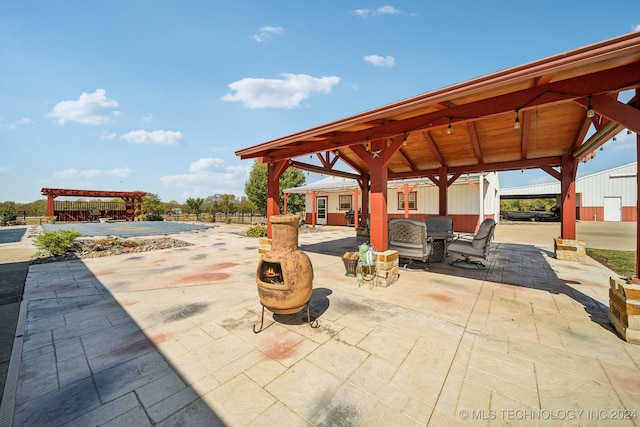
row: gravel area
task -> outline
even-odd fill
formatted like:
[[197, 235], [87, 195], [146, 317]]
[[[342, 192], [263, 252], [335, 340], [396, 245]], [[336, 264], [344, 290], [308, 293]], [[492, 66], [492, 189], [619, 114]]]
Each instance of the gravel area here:
[[157, 238], [135, 239], [122, 239], [113, 237], [98, 239], [75, 239], [66, 254], [54, 256], [42, 254], [31, 260], [31, 264], [38, 264], [78, 259], [93, 258], [143, 252], [166, 249], [183, 247], [193, 245], [187, 242], [167, 237]]

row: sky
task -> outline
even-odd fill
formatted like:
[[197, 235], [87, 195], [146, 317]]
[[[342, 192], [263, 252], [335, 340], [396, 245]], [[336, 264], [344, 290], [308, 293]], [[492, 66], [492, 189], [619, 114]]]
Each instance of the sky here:
[[[41, 187], [152, 192], [167, 202], [220, 194], [242, 195], [254, 160], [239, 160], [235, 151], [424, 93], [577, 48], [640, 30], [640, 2], [636, 0], [611, 0], [605, 3], [588, 0], [540, 0], [532, 4], [497, 1], [335, 1], [99, 0], [0, 0], [0, 201], [26, 203], [43, 198]], [[590, 161], [579, 166], [579, 177], [635, 161], [635, 135], [622, 132]], [[509, 187], [554, 181], [542, 171], [500, 173], [500, 186]], [[307, 183], [321, 178], [310, 174]]]

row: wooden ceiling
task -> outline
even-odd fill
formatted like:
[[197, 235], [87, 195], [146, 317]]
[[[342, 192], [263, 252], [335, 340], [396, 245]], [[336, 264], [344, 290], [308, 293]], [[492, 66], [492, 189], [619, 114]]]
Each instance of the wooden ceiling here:
[[[407, 99], [287, 136], [237, 151], [236, 155], [243, 159], [258, 158], [264, 162], [288, 161], [296, 167], [326, 174], [355, 177], [370, 173], [366, 156], [376, 156], [372, 146], [396, 150], [387, 163], [389, 179], [429, 176], [445, 168], [450, 173], [499, 171], [532, 168], [549, 169], [560, 165], [563, 156], [569, 155], [581, 160], [625, 127], [640, 134], [640, 111], [635, 108], [635, 95], [627, 104], [618, 100], [619, 92], [640, 88], [640, 31], [623, 36]], [[316, 153], [321, 167], [295, 160]], [[353, 169], [354, 173], [346, 173], [337, 164], [338, 159]], [[591, 124], [597, 129], [595, 135], [586, 137]], [[586, 113], [590, 104], [596, 114], [589, 118]], [[519, 129], [514, 126], [517, 117], [519, 121]]]

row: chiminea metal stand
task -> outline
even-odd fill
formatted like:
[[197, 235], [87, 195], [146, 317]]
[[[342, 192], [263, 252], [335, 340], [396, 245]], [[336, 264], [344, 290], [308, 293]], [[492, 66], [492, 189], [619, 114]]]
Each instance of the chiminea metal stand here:
[[[311, 321], [310, 312], [310, 304], [309, 300], [306, 304], [307, 316], [307, 322], [311, 328], [318, 328], [320, 327], [319, 323], [317, 319]], [[264, 317], [265, 307], [266, 306], [262, 305], [262, 312], [261, 319], [260, 328], [256, 330], [256, 325], [253, 325], [253, 332], [257, 334], [257, 333], [261, 332], [264, 328]]]

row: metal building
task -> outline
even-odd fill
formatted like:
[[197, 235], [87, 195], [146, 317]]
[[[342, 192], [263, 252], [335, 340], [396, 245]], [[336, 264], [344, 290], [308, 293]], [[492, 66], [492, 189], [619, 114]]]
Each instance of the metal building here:
[[[576, 179], [576, 219], [584, 221], [637, 221], [637, 162], [628, 164], [582, 177]], [[519, 187], [505, 188], [500, 189], [500, 197], [513, 199], [524, 198], [560, 198], [560, 183], [550, 183]]]

